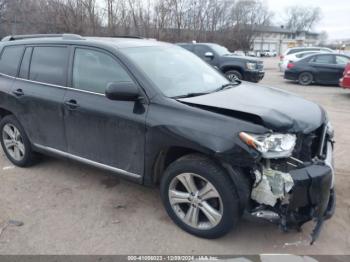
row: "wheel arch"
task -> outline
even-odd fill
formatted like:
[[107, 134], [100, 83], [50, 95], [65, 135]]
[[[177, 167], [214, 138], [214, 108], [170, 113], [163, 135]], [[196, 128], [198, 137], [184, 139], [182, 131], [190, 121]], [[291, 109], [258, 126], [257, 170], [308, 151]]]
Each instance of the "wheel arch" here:
[[238, 71], [244, 78], [244, 70], [242, 69], [243, 68], [237, 65], [224, 65], [221, 70], [222, 70], [223, 73], [225, 73], [231, 70], [233, 70]]
[[0, 107], [0, 120], [6, 116], [9, 115], [13, 115], [13, 113], [8, 110], [5, 109]]
[[164, 172], [169, 165], [185, 155], [194, 154], [201, 154], [205, 155], [203, 153], [190, 148], [179, 146], [173, 146], [161, 151], [158, 154], [153, 165], [152, 183], [156, 185], [158, 185], [159, 184]]
[[184, 147], [174, 146], [160, 152], [157, 157], [153, 166], [153, 170], [152, 185], [159, 185], [165, 171], [170, 164], [183, 157], [189, 155], [196, 155], [205, 157], [209, 159], [222, 168], [235, 186], [236, 192], [239, 198], [239, 202], [241, 211], [243, 211], [246, 207], [250, 198], [251, 187], [252, 185], [252, 180], [250, 179], [249, 172], [247, 168], [235, 167], [228, 163], [211, 155], [188, 148]]

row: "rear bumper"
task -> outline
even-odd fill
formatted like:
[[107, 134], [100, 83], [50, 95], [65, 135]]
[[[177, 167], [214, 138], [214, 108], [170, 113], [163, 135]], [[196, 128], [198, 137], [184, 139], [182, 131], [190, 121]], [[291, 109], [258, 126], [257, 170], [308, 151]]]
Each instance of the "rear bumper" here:
[[244, 80], [252, 82], [257, 82], [261, 81], [264, 77], [265, 76], [265, 72], [263, 71], [253, 70], [255, 71], [245, 71], [244, 76]]
[[345, 89], [350, 89], [350, 76], [346, 76], [342, 78], [341, 78], [339, 82], [340, 87], [341, 87]]

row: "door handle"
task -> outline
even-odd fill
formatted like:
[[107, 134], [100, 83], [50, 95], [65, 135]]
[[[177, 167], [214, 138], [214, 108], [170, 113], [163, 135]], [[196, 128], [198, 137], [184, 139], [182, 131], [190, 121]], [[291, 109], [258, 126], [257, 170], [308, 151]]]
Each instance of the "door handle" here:
[[18, 89], [14, 91], [13, 90], [13, 94], [18, 97], [24, 96], [24, 93], [22, 89]]
[[76, 100], [69, 100], [64, 102], [66, 106], [67, 107], [69, 108], [67, 109], [73, 110], [77, 109], [79, 106]]

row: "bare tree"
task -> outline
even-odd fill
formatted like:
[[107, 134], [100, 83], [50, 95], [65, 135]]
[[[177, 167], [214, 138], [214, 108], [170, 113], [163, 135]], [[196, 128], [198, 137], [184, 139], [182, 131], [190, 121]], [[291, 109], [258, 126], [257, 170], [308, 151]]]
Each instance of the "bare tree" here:
[[287, 28], [294, 31], [310, 31], [321, 19], [321, 9], [318, 7], [306, 7], [308, 8], [297, 6], [291, 6], [286, 9], [286, 19], [285, 17], [286, 24], [286, 28]]

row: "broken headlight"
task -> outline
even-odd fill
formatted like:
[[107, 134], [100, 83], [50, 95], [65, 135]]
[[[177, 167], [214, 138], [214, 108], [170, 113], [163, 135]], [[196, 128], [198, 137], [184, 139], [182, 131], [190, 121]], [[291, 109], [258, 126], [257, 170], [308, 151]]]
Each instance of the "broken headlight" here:
[[296, 142], [296, 136], [293, 134], [282, 134], [278, 133], [266, 134], [262, 135], [250, 134], [243, 132], [241, 132], [239, 136], [246, 144], [254, 148], [261, 153], [264, 158], [283, 158], [291, 156], [292, 152], [294, 149]]

